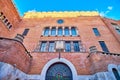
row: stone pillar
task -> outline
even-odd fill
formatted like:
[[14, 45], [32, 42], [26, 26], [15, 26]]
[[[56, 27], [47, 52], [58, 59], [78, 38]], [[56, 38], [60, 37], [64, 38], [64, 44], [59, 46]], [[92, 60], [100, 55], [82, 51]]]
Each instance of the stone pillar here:
[[76, 33], [78, 37], [79, 35], [79, 33], [77, 28], [75, 27]]
[[62, 27], [63, 33], [62, 32], [63, 36], [65, 36], [65, 32], [64, 31], [65, 27]]
[[46, 50], [45, 48], [46, 52], [49, 52], [49, 41], [47, 41], [46, 44]]
[[74, 51], [73, 41], [69, 42], [71, 43], [71, 52], [75, 52]]
[[48, 36], [51, 36], [51, 31], [52, 27], [49, 27], [49, 32]]
[[58, 36], [58, 27], [56, 27], [56, 36]]
[[71, 27], [69, 27], [69, 32], [70, 36], [72, 36]]
[[44, 36], [45, 28], [44, 28], [42, 32], [42, 36]]

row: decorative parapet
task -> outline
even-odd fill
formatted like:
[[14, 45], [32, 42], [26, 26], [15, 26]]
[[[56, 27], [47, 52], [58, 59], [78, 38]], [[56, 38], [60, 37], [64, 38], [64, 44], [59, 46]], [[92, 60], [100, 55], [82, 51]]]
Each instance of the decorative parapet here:
[[95, 11], [69, 11], [59, 12], [53, 11], [55, 12], [29, 12], [25, 13], [24, 17], [22, 18], [39, 18], [52, 17], [73, 17], [86, 16], [99, 16], [99, 13]]

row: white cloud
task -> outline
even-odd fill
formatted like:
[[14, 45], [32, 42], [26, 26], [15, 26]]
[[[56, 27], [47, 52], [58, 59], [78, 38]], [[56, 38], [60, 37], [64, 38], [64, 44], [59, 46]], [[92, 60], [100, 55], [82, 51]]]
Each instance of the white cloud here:
[[105, 14], [104, 12], [100, 12], [100, 16], [103, 16], [104, 18]]
[[29, 10], [28, 12], [37, 12], [34, 8], [33, 10]]
[[107, 9], [107, 11], [102, 11], [100, 12], [100, 16], [104, 16], [103, 17], [107, 15], [111, 10], [112, 12], [113, 7], [112, 6], [108, 6]]
[[108, 6], [108, 10], [112, 10], [114, 8], [112, 6]]

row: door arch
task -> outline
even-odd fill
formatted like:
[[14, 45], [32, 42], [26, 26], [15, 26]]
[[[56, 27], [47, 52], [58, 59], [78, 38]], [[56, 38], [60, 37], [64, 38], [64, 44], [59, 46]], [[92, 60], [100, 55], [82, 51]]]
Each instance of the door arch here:
[[73, 64], [68, 60], [64, 58], [59, 58], [61, 59], [57, 58], [55, 58], [51, 60], [46, 63], [43, 68], [41, 74], [41, 80], [45, 80], [46, 75], [47, 71], [50, 67], [52, 65], [56, 63], [62, 63], [67, 65], [70, 69], [72, 73], [72, 76], [73, 80], [78, 80], [77, 72]]
[[72, 73], [70, 69], [66, 64], [60, 63], [56, 63], [52, 65], [51, 65], [47, 71], [45, 80], [73, 80], [72, 77]]

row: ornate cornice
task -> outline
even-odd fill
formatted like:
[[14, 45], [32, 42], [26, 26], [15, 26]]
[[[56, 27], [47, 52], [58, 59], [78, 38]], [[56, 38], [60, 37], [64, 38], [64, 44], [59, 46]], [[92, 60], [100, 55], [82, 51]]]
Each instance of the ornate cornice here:
[[22, 18], [39, 18], [52, 17], [73, 17], [86, 16], [99, 16], [99, 13], [95, 11], [69, 11], [59, 12], [53, 11], [55, 12], [29, 12], [25, 13], [24, 17]]

